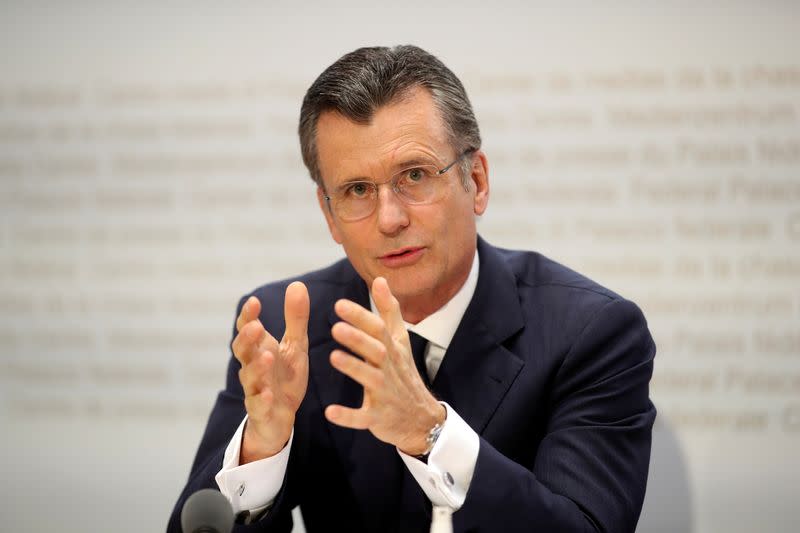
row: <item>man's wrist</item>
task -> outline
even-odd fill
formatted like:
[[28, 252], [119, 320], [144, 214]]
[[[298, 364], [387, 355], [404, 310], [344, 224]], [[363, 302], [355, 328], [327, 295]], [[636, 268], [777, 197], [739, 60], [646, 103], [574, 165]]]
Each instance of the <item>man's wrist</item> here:
[[447, 411], [443, 404], [437, 401], [430, 417], [428, 417], [428, 423], [422, 426], [423, 430], [415, 441], [417, 444], [406, 450], [401, 449], [405, 454], [417, 457], [423, 457], [430, 453], [446, 420]]
[[[239, 464], [243, 465], [251, 462], [271, 457], [277, 454], [284, 449], [289, 440], [289, 437], [275, 440], [281, 444], [270, 444], [264, 441], [250, 425], [250, 420], [247, 420], [242, 435], [242, 440], [240, 448], [240, 459]], [[291, 428], [288, 435], [291, 436]]]

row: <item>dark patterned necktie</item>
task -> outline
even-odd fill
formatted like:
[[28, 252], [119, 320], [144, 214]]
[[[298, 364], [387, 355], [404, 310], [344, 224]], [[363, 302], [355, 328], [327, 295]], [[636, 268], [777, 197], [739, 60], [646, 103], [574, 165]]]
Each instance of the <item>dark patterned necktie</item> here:
[[409, 331], [410, 344], [416, 367], [420, 375], [428, 388], [432, 387], [431, 386], [425, 361], [425, 350], [429, 341], [415, 332]]

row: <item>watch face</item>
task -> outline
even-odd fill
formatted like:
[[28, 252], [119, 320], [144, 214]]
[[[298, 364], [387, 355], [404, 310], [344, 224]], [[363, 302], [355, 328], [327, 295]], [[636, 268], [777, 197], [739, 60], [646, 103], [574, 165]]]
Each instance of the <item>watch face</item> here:
[[442, 430], [443, 426], [440, 424], [436, 424], [430, 431], [426, 439], [427, 443], [427, 447], [426, 451], [424, 455], [428, 455], [431, 451], [435, 445]]

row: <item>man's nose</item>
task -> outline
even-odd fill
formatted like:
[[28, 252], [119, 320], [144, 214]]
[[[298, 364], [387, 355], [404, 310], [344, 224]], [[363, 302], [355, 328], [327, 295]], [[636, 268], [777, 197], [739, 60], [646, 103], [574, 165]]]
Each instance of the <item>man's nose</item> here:
[[409, 224], [407, 205], [399, 198], [397, 193], [393, 189], [390, 183], [388, 183], [378, 188], [377, 203], [377, 207], [378, 227], [381, 232], [388, 235], [395, 235]]

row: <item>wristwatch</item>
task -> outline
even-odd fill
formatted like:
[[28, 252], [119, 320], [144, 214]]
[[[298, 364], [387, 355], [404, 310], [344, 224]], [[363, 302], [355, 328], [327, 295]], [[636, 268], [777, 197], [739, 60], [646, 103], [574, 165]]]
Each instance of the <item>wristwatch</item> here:
[[444, 426], [443, 423], [436, 423], [430, 430], [426, 438], [426, 447], [425, 451], [421, 454], [416, 456], [416, 458], [422, 461], [427, 462], [428, 457], [435, 445], [441, 433]]

